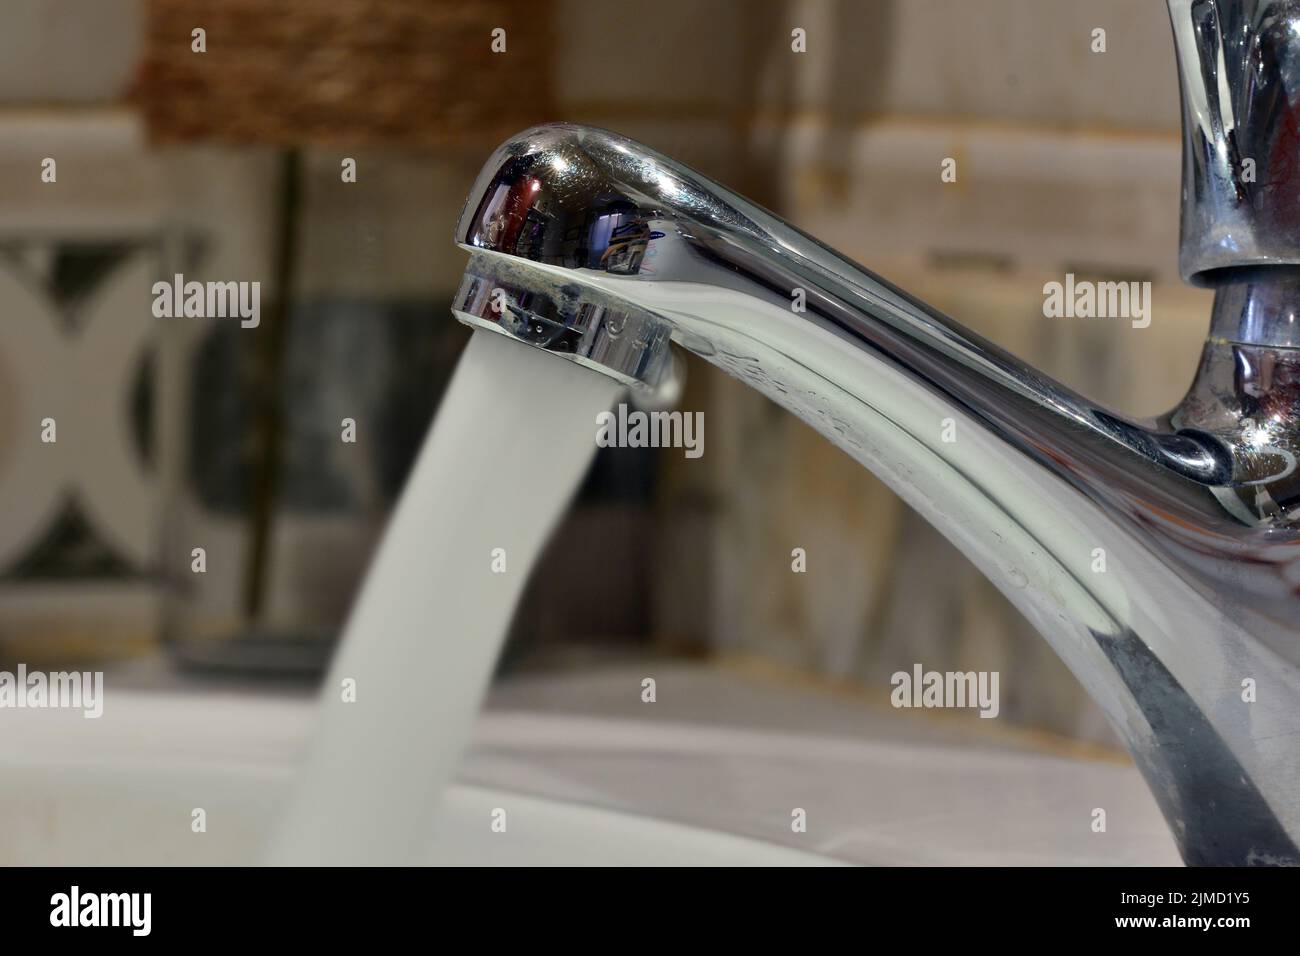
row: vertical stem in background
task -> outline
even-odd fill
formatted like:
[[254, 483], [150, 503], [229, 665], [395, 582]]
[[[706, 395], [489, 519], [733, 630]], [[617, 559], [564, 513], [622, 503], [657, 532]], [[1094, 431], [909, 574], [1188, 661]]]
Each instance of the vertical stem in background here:
[[298, 148], [289, 148], [281, 156], [281, 186], [275, 257], [275, 297], [260, 329], [256, 345], [253, 428], [255, 436], [250, 487], [250, 523], [243, 598], [245, 617], [251, 622], [258, 618], [264, 606], [271, 531], [280, 475], [285, 413], [281, 391], [289, 337], [289, 328], [299, 233], [302, 156]]

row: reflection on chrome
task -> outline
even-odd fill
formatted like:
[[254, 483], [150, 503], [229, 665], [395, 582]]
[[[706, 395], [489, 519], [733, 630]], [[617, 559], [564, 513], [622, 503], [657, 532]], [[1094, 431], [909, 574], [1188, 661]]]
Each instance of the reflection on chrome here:
[[[1217, 288], [1210, 333], [1194, 383], [1179, 407], [1152, 421], [1125, 418], [1081, 397], [759, 207], [658, 153], [609, 132], [570, 125], [540, 126], [515, 136], [491, 155], [467, 202], [455, 239], [472, 254], [454, 308], [460, 320], [508, 335], [652, 393], [671, 387], [670, 340], [741, 379], [813, 426], [886, 482], [969, 556], [1040, 630], [1104, 709], [1150, 785], [1189, 864], [1299, 864], [1300, 860], [1300, 441], [1300, 340], [1293, 320], [1300, 290], [1300, 178], [1290, 169], [1300, 152], [1286, 137], [1300, 111], [1300, 3], [1169, 0], [1183, 87], [1185, 146], [1182, 269], [1186, 279]], [[1254, 158], [1259, 178], [1244, 183], [1238, 171], [1244, 158]]]

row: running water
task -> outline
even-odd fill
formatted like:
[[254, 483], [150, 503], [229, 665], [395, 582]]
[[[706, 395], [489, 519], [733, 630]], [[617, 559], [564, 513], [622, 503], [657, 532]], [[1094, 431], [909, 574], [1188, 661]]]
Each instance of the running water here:
[[[570, 500], [595, 451], [596, 416], [611, 407], [623, 387], [607, 377], [487, 331], [476, 331], [464, 352], [354, 606], [322, 692], [317, 734], [296, 794], [273, 842], [270, 863], [296, 865], [403, 864], [417, 859], [430, 832], [430, 823], [472, 728], [517, 601], [552, 528]], [[355, 680], [355, 702], [344, 702], [344, 683]]]

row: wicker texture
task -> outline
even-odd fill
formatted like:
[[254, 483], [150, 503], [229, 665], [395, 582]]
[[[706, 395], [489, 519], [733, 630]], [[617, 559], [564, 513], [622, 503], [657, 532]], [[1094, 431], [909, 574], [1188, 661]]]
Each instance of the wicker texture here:
[[[288, 0], [272, 5], [262, 0], [149, 0], [145, 53], [132, 98], [143, 110], [153, 142], [204, 140], [239, 143], [348, 145], [353, 144], [438, 149], [453, 147], [482, 148], [548, 116], [550, 101], [550, 0], [481, 0], [472, 4], [453, 0]], [[191, 32], [201, 26], [206, 32], [206, 53], [191, 50]], [[492, 30], [506, 29], [506, 53], [492, 53]]]

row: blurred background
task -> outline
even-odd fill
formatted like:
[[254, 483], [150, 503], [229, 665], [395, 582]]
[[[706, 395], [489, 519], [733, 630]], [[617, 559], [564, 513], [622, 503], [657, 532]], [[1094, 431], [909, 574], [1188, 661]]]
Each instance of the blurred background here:
[[[652, 7], [582, 1], [288, 0], [270, 9], [252, 0], [1, 0], [0, 72], [0, 666], [105, 666], [139, 687], [237, 686], [307, 694], [321, 674], [375, 543], [468, 334], [447, 311], [465, 261], [450, 235], [471, 181], [495, 143], [533, 122], [567, 120], [614, 128], [737, 189], [1078, 390], [1129, 414], [1153, 414], [1173, 404], [1187, 385], [1206, 329], [1209, 297], [1178, 282], [1179, 108], [1165, 5], [1127, 0], [661, 0]], [[1001, 720], [909, 714], [1024, 744], [1122, 762], [1100, 714], [1050, 649], [966, 560], [856, 463], [751, 390], [692, 360], [683, 408], [706, 412], [705, 456], [686, 461], [679, 450], [603, 450], [541, 564], [566, 571], [534, 582], [517, 613], [493, 704], [636, 712], [628, 675], [679, 673], [678, 715], [791, 727], [822, 722], [842, 730], [903, 717], [888, 709], [889, 675], [918, 661], [933, 669], [1001, 672]], [[1152, 325], [1043, 318], [1043, 284], [1066, 274], [1154, 283]], [[261, 281], [261, 326], [245, 331], [229, 320], [154, 320], [149, 286], [180, 271], [187, 279]], [[791, 548], [807, 549], [808, 574], [789, 573]], [[58, 420], [57, 448], [39, 441], [45, 417]], [[343, 417], [357, 420], [356, 444], [338, 441]], [[957, 182], [940, 182], [943, 159], [957, 159]], [[57, 159], [57, 182], [41, 182], [43, 158]], [[806, 30], [807, 53], [791, 52], [793, 28]], [[206, 571], [193, 573], [193, 547], [205, 548]], [[1105, 29], [1106, 52], [1091, 52], [1095, 28]], [[505, 53], [491, 52], [495, 28], [505, 30]], [[193, 52], [193, 29], [205, 30], [206, 52]], [[339, 175], [355, 159], [355, 183]]]

